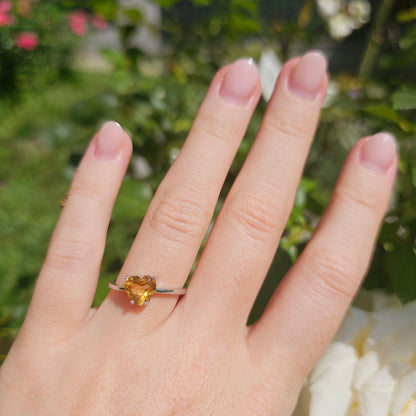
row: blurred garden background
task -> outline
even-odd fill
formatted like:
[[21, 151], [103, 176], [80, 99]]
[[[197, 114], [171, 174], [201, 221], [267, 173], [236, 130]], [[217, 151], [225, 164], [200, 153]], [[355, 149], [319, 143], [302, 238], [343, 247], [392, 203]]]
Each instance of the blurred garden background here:
[[381, 288], [389, 293], [395, 292], [404, 303], [416, 299], [416, 0], [46, 0], [0, 0], [0, 357], [4, 358], [23, 320], [55, 223], [75, 169], [89, 140], [105, 120], [116, 120], [131, 134], [134, 144], [134, 154], [114, 210], [95, 303], [99, 304], [108, 291], [107, 281], [116, 277], [156, 188], [180, 149], [213, 75], [218, 68], [239, 57], [253, 57], [259, 65], [263, 84], [263, 95], [225, 183], [216, 213], [239, 170], [257, 130], [274, 81], [282, 62], [309, 49], [320, 49], [328, 56], [331, 80], [320, 123], [298, 192], [293, 211], [274, 261], [250, 318], [253, 322], [261, 313], [274, 288], [306, 244], [328, 202], [335, 180], [348, 150], [362, 136], [384, 130], [396, 135], [400, 148], [400, 171], [394, 195], [377, 243], [374, 259], [364, 284], [367, 289]]

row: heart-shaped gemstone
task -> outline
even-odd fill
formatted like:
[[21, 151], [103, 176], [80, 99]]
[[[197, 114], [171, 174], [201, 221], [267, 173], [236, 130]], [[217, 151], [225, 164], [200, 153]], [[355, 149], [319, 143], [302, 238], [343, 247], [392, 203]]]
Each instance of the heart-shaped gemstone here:
[[145, 275], [143, 276], [129, 276], [125, 281], [125, 290], [131, 301], [131, 303], [134, 303], [140, 306], [147, 303], [155, 292], [156, 290], [156, 280], [153, 276]]

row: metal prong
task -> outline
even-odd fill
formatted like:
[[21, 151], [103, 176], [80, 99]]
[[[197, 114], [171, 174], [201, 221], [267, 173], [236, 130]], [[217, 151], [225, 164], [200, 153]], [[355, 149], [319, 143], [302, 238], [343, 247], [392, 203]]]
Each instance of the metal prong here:
[[124, 279], [127, 281], [129, 278], [129, 276], [125, 276]]
[[134, 300], [132, 300], [131, 299], [130, 304], [135, 304]]

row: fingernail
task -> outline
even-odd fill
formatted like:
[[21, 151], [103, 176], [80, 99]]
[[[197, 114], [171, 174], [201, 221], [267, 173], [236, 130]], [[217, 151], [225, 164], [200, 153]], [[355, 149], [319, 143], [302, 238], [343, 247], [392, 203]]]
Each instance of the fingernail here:
[[96, 157], [105, 160], [111, 160], [115, 158], [118, 154], [121, 148], [122, 142], [123, 130], [117, 122], [109, 121], [105, 122], [99, 131], [96, 143], [95, 153]]
[[289, 76], [288, 85], [290, 91], [295, 95], [309, 100], [313, 100], [319, 91], [327, 69], [327, 62], [325, 57], [321, 52], [313, 51], [315, 52], [310, 52], [302, 56], [294, 68], [293, 67]]
[[360, 152], [360, 160], [363, 166], [369, 171], [375, 173], [384, 173], [388, 171], [394, 161], [397, 148], [395, 139], [391, 134], [382, 132], [369, 137], [362, 146]]
[[258, 70], [253, 60], [254, 59], [240, 59], [233, 63], [226, 74], [220, 89], [220, 95], [226, 100], [238, 104], [243, 105], [248, 102], [254, 91], [259, 79]]

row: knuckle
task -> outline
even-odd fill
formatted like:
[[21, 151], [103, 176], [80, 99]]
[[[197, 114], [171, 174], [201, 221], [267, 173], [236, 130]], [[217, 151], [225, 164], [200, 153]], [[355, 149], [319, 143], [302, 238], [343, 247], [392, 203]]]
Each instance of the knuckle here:
[[221, 142], [230, 143], [235, 136], [235, 127], [232, 131], [229, 126], [230, 124], [228, 119], [222, 120], [223, 115], [219, 115], [218, 117], [214, 117], [204, 114], [203, 119], [196, 121], [192, 129], [192, 133], [198, 136], [207, 136], [216, 139]]
[[85, 270], [85, 265], [91, 261], [92, 256], [96, 253], [91, 244], [81, 240], [78, 240], [74, 237], [58, 237], [51, 245], [46, 255], [45, 264], [49, 268], [70, 273], [74, 272], [77, 273]]
[[147, 221], [152, 230], [163, 237], [175, 241], [192, 244], [197, 240], [201, 239], [209, 220], [209, 214], [206, 208], [201, 203], [197, 202], [198, 198], [188, 194], [176, 193], [169, 193], [165, 195], [149, 207]]
[[284, 118], [276, 117], [272, 117], [268, 118], [266, 125], [271, 130], [272, 134], [281, 136], [281, 135], [289, 137], [292, 139], [295, 138], [303, 139], [311, 134], [310, 133], [308, 128], [310, 123], [303, 122], [298, 117], [288, 116]]
[[270, 196], [264, 197], [260, 195], [255, 196], [253, 195], [241, 194], [233, 198], [229, 205], [229, 211], [225, 215], [238, 226], [243, 233], [251, 239], [258, 241], [268, 242], [275, 237], [282, 226], [285, 222], [285, 208], [276, 203], [272, 202]]
[[312, 285], [321, 297], [332, 299], [350, 299], [354, 296], [356, 288], [354, 284], [356, 273], [354, 269], [354, 260], [338, 252], [333, 252], [326, 250], [322, 254], [311, 256], [310, 271], [310, 276], [312, 280]]
[[89, 201], [102, 198], [106, 192], [105, 187], [101, 184], [97, 183], [93, 181], [88, 181], [78, 178], [72, 185], [68, 196], [69, 198], [78, 197], [89, 200]]
[[378, 211], [380, 205], [379, 198], [377, 198], [377, 191], [368, 186], [366, 186], [363, 184], [359, 184], [355, 186], [348, 186], [341, 188], [337, 187], [334, 192], [335, 199], [345, 203], [350, 204], [357, 205], [359, 209], [363, 209], [373, 211]]
[[222, 280], [221, 285], [225, 291], [223, 292], [228, 294], [227, 299], [233, 299], [234, 312], [236, 316], [241, 316], [245, 314], [247, 306], [252, 300], [253, 292], [247, 288], [253, 287], [251, 283], [247, 282], [258, 282], [259, 278], [259, 274], [258, 269], [249, 258], [245, 258], [244, 256], [235, 255], [230, 258], [230, 263], [235, 266], [227, 276], [227, 278]]

